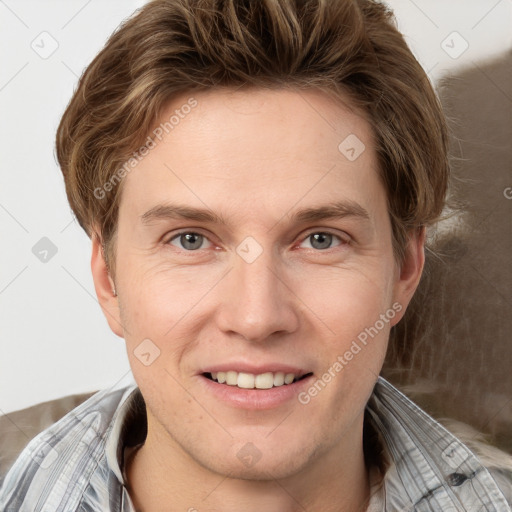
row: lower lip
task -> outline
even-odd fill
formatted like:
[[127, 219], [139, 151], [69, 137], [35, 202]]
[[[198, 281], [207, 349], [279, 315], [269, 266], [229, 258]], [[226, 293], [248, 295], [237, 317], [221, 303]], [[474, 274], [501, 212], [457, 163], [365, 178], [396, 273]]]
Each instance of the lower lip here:
[[220, 400], [226, 402], [230, 405], [238, 408], [262, 410], [276, 408], [296, 398], [298, 394], [310, 385], [313, 375], [304, 378], [291, 384], [275, 387], [268, 389], [244, 389], [234, 386], [219, 383], [208, 378], [203, 375], [199, 375], [201, 381], [208, 391]]

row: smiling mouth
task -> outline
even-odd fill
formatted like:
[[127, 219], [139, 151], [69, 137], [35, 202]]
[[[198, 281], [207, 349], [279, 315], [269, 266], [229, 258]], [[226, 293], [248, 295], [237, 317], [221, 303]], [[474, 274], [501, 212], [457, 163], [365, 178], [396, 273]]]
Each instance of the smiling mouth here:
[[217, 383], [239, 388], [244, 389], [270, 389], [276, 387], [286, 386], [295, 383], [314, 374], [311, 372], [298, 376], [292, 373], [275, 372], [268, 372], [256, 375], [250, 373], [231, 371], [225, 372], [208, 372], [201, 374], [205, 377]]

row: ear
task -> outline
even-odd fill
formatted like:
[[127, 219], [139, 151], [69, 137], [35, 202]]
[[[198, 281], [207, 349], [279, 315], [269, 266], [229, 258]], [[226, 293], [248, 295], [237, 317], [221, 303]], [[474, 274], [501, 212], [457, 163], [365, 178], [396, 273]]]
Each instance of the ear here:
[[424, 247], [425, 243], [426, 231], [426, 227], [422, 227], [410, 233], [409, 241], [407, 245], [403, 263], [401, 267], [397, 269], [396, 279], [394, 285], [394, 302], [403, 306], [391, 322], [391, 325], [396, 325], [404, 315], [408, 305], [414, 294], [419, 284], [424, 266], [425, 258]]
[[118, 297], [114, 294], [115, 286], [114, 282], [109, 273], [106, 263], [102, 245], [99, 236], [94, 232], [91, 238], [92, 244], [91, 269], [96, 293], [100, 305], [108, 323], [112, 331], [120, 337], [124, 337], [124, 330], [121, 321]]

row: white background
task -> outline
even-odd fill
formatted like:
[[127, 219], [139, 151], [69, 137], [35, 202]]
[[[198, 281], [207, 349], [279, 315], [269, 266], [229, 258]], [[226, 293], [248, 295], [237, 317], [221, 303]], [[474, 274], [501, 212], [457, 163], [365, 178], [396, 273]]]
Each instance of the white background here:
[[[123, 340], [112, 334], [96, 300], [90, 269], [90, 240], [74, 220], [65, 196], [64, 184], [54, 156], [54, 139], [57, 125], [81, 73], [121, 21], [143, 4], [143, 0], [0, 0], [0, 155], [0, 222], [3, 245], [0, 254], [0, 414], [65, 395], [109, 387], [121, 380], [128, 382], [132, 379]], [[512, 47], [512, 0], [393, 0], [388, 2], [395, 11], [399, 25], [413, 51], [433, 80], [461, 68], [475, 68]], [[48, 237], [57, 248], [57, 253], [46, 263], [40, 262], [31, 249], [42, 237]], [[56, 51], [46, 59], [41, 58], [30, 46], [41, 41], [43, 30], [59, 43]], [[468, 49], [455, 60], [442, 48], [443, 40], [457, 53], [467, 41]]]

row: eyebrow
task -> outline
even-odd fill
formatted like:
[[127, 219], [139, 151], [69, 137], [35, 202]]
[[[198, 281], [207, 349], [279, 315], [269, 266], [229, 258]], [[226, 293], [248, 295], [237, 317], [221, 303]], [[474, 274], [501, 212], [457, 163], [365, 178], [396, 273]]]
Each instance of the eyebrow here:
[[[189, 220], [193, 221], [225, 225], [229, 225], [229, 223], [223, 216], [208, 209], [195, 208], [183, 205], [166, 203], [168, 204], [160, 204], [153, 207], [140, 216], [142, 223], [146, 225], [159, 220]], [[350, 200], [344, 200], [317, 207], [312, 207], [299, 210], [292, 214], [290, 220], [295, 223], [303, 223], [331, 219], [340, 219], [348, 217], [352, 217], [367, 221], [371, 219], [367, 210], [357, 203]]]

